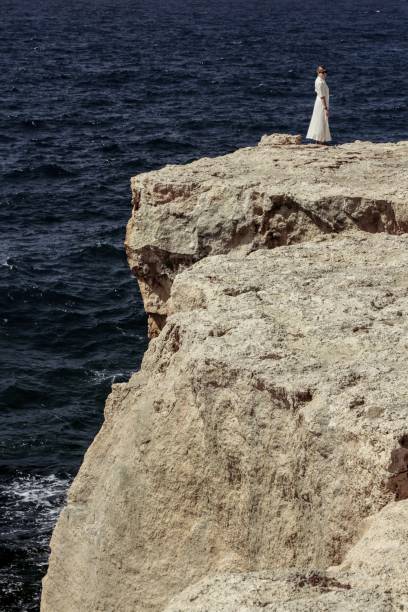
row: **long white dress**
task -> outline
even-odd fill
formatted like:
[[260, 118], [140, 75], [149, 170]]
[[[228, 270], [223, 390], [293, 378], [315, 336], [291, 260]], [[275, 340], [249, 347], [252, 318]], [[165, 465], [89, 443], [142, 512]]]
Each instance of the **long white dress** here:
[[315, 80], [315, 87], [316, 97], [313, 111], [306, 138], [317, 140], [322, 142], [331, 140], [328, 118], [325, 112], [323, 102], [320, 96], [325, 96], [326, 100], [327, 108], [329, 108], [329, 88], [325, 80], [318, 75]]

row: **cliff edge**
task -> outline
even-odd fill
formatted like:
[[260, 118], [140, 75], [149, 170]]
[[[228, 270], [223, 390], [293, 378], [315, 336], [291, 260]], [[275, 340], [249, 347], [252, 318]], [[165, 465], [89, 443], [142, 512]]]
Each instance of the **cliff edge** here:
[[125, 244], [130, 268], [138, 280], [146, 311], [149, 316], [149, 336], [156, 335], [165, 323], [171, 286], [176, 274], [206, 256], [231, 252], [247, 253], [260, 248], [270, 248], [302, 242], [323, 233], [338, 233], [350, 229], [397, 234], [408, 231], [408, 155], [407, 142], [376, 144], [359, 141], [332, 147], [299, 144], [299, 137], [274, 134], [262, 138], [258, 146], [242, 148], [232, 153], [215, 158], [205, 157], [186, 165], [168, 165], [158, 171], [143, 173], [131, 178], [132, 200], [132, 214], [127, 226]]
[[202, 612], [338, 610], [408, 610], [407, 548], [408, 488], [408, 392], [406, 382], [408, 354], [408, 142], [374, 144], [359, 142], [333, 147], [304, 146], [291, 136], [270, 135], [257, 146], [140, 175], [132, 179], [133, 207], [125, 238], [129, 263], [139, 283], [149, 318], [150, 343], [139, 370], [125, 383], [114, 384], [105, 404], [105, 422], [88, 449], [53, 533], [48, 573], [43, 580], [41, 612]]

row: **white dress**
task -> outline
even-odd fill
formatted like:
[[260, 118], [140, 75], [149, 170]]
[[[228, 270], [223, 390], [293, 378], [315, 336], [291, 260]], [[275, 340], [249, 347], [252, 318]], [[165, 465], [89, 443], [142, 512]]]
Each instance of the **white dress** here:
[[323, 102], [320, 96], [325, 96], [326, 100], [327, 108], [329, 108], [329, 88], [325, 80], [319, 76], [315, 80], [315, 86], [316, 98], [313, 111], [306, 138], [321, 141], [331, 141], [331, 136], [329, 126], [328, 118], [325, 112]]

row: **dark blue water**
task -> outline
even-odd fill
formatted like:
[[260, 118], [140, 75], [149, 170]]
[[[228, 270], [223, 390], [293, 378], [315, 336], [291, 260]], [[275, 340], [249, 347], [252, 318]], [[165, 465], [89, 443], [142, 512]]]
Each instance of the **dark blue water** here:
[[104, 401], [113, 382], [125, 381], [139, 366], [146, 344], [146, 319], [137, 287], [128, 270], [123, 247], [125, 225], [130, 213], [129, 176], [167, 164], [187, 162], [205, 155], [212, 156], [256, 143], [265, 132], [306, 133], [314, 101], [315, 64], [326, 63], [331, 99], [330, 125], [335, 144], [360, 138], [378, 141], [408, 139], [407, 83], [408, 79], [408, 0], [373, 1], [277, 0], [133, 0], [47, 0], [1, 0], [0, 143], [1, 157], [0, 216], [0, 420], [0, 609], [10, 611], [38, 610], [42, 576], [46, 573], [49, 538], [68, 487], [102, 421]]

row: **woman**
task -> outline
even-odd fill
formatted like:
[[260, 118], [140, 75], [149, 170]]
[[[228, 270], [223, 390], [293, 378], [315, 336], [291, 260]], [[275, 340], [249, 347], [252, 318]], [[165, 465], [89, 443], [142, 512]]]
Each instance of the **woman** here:
[[331, 137], [328, 120], [329, 112], [329, 89], [326, 81], [327, 69], [323, 66], [318, 66], [317, 71], [317, 76], [315, 80], [315, 84], [316, 98], [312, 115], [306, 138], [316, 140], [318, 144], [324, 145], [326, 141], [330, 141]]

